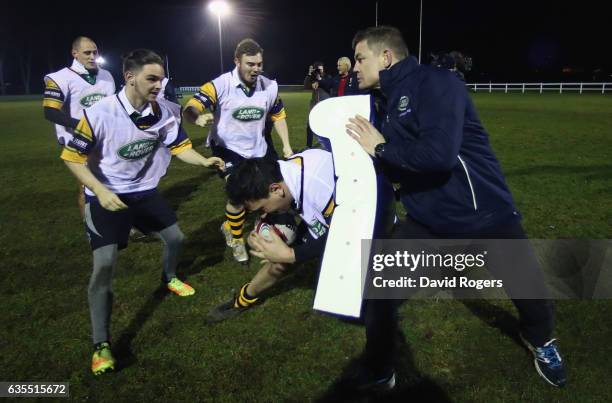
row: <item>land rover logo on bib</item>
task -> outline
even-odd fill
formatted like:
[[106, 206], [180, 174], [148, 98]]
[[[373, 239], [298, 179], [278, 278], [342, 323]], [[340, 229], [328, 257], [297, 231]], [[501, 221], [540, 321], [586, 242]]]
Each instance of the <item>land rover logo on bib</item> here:
[[261, 119], [264, 115], [264, 109], [257, 107], [243, 107], [235, 110], [232, 115], [235, 119], [246, 122], [251, 121], [257, 120]]
[[81, 98], [80, 103], [82, 106], [86, 108], [91, 106], [106, 96], [105, 94], [99, 93], [93, 93]]
[[398, 110], [398, 111], [403, 112], [407, 110], [409, 102], [409, 98], [406, 96], [402, 96], [399, 101]]
[[327, 230], [327, 228], [319, 221], [315, 218], [308, 224], [308, 225], [311, 230], [319, 237], [323, 236]]
[[121, 147], [117, 152], [120, 158], [127, 160], [135, 160], [140, 159], [146, 156], [152, 152], [156, 147], [158, 141], [156, 140], [143, 139], [129, 143]]

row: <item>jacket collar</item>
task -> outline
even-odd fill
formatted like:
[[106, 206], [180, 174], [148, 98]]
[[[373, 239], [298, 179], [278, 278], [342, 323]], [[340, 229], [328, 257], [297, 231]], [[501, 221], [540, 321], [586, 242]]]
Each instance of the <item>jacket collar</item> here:
[[417, 60], [414, 56], [409, 56], [389, 68], [390, 69], [383, 70], [379, 73], [381, 89], [381, 91], [389, 97], [392, 92], [397, 88], [397, 83], [398, 81], [415, 72], [420, 66]]

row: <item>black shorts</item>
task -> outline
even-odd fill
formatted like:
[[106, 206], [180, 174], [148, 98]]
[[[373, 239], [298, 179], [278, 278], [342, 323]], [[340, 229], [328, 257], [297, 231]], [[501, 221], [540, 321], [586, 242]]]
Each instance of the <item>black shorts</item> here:
[[[229, 149], [222, 146], [217, 145], [213, 142], [210, 144], [213, 155], [220, 158], [224, 160], [225, 164], [225, 171], [218, 173], [223, 178], [225, 178], [231, 174], [236, 165], [246, 158], [235, 152]], [[279, 157], [270, 139], [266, 138], [267, 148], [266, 154], [262, 157], [264, 158], [275, 161], [279, 159]]]
[[131, 227], [135, 227], [144, 233], [158, 232], [176, 223], [177, 219], [176, 214], [157, 191], [153, 191], [134, 195], [117, 195], [127, 205], [127, 209], [116, 211], [110, 211], [103, 208], [96, 197], [87, 196], [87, 201], [85, 209], [86, 228], [92, 250], [116, 243], [121, 250], [127, 246]]

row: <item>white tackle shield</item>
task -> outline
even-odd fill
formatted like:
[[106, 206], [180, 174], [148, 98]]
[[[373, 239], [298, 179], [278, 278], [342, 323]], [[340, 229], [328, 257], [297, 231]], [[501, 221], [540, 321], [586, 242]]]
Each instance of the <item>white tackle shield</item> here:
[[377, 201], [377, 187], [375, 170], [371, 158], [354, 139], [346, 133], [347, 120], [358, 114], [368, 119], [370, 115], [370, 95], [358, 95], [332, 98], [319, 102], [311, 111], [309, 117], [310, 128], [317, 135], [328, 139], [331, 146], [337, 180], [336, 187], [336, 207], [334, 211], [323, 257], [313, 308], [325, 312], [354, 317], [360, 316], [364, 283], [361, 274], [361, 255], [369, 256], [369, 252], [362, 251], [362, 239], [373, 239]]

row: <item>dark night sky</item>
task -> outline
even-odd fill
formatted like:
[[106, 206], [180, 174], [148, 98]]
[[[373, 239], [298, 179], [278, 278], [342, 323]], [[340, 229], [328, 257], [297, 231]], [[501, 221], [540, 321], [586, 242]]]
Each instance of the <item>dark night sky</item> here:
[[[206, 10], [204, 1], [114, 1], [86, 2], [57, 1], [44, 8], [33, 1], [4, 7], [0, 21], [0, 57], [4, 58], [5, 80], [12, 82], [10, 93], [23, 91], [19, 67], [19, 58], [32, 54], [31, 92], [41, 91], [43, 75], [51, 69], [56, 70], [70, 63], [70, 43], [76, 35], [92, 36], [109, 63], [107, 67], [119, 78], [121, 55], [134, 47], [147, 47], [169, 57], [171, 74], [177, 85], [199, 85], [219, 74], [217, 21]], [[612, 53], [607, 50], [606, 16], [600, 3], [585, 1], [564, 5], [560, 2], [534, 0], [506, 2], [484, 1], [446, 1], [424, 0], [422, 61], [428, 61], [428, 52], [459, 50], [473, 57], [474, 70], [466, 76], [469, 82], [500, 81], [520, 82], [529, 80], [546, 81], [601, 80], [612, 81]], [[329, 71], [333, 69], [337, 58], [345, 55], [352, 58], [351, 39], [356, 30], [375, 24], [375, 0], [362, 0], [341, 2], [319, 1], [233, 0], [234, 14], [223, 22], [225, 70], [232, 66], [232, 55], [236, 41], [250, 35], [264, 47], [266, 75], [284, 84], [300, 84], [308, 67], [315, 59], [324, 61]], [[412, 54], [418, 54], [418, 0], [397, 1], [381, 0], [379, 4], [379, 23], [397, 26], [403, 33]], [[562, 67], [572, 67], [577, 73], [561, 75]], [[594, 78], [592, 71], [602, 67], [606, 73]], [[96, 4], [105, 4], [94, 8], [83, 8]]]

